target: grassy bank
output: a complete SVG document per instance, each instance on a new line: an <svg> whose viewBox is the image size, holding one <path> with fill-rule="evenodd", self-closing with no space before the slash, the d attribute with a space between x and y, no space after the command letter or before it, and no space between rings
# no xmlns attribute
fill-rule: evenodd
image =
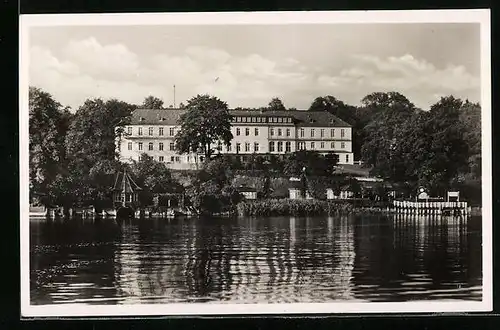
<svg viewBox="0 0 500 330"><path fill-rule="evenodd" d="M288 216L323 215L346 214L350 214L354 212L354 207L348 203L341 203L322 200L302 200L280 199L268 199L264 200L246 201L238 204L237 207L238 215L243 216Z"/></svg>

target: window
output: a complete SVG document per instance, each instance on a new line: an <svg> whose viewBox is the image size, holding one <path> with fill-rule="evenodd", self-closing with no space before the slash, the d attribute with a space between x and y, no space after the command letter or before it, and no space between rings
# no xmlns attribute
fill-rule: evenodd
<svg viewBox="0 0 500 330"><path fill-rule="evenodd" d="M285 152L291 152L291 142L287 141L285 144Z"/></svg>
<svg viewBox="0 0 500 330"><path fill-rule="evenodd" d="M255 128L254 132L255 136L258 136L259 134L259 129L257 128Z"/></svg>
<svg viewBox="0 0 500 330"><path fill-rule="evenodd" d="M153 127L149 127L148 131L150 136L154 135L153 134Z"/></svg>
<svg viewBox="0 0 500 330"><path fill-rule="evenodd" d="M240 122L240 117L236 117L236 122Z"/></svg>
<svg viewBox="0 0 500 330"><path fill-rule="evenodd" d="M259 143L254 143L254 152L258 152L259 150Z"/></svg>
<svg viewBox="0 0 500 330"><path fill-rule="evenodd" d="M298 145L299 150L305 150L305 142L299 142Z"/></svg>
<svg viewBox="0 0 500 330"><path fill-rule="evenodd" d="M127 127L127 133L128 135L132 135L132 127Z"/></svg>
<svg viewBox="0 0 500 330"><path fill-rule="evenodd" d="M138 160L141 161L143 159L142 154L138 156Z"/></svg>
<svg viewBox="0 0 500 330"><path fill-rule="evenodd" d="M148 150L151 150L149 151L153 150L153 144L151 141L148 145Z"/></svg>
<svg viewBox="0 0 500 330"><path fill-rule="evenodd" d="M343 142L341 142L341 149L344 149L345 147L345 143Z"/></svg>
<svg viewBox="0 0 500 330"><path fill-rule="evenodd" d="M180 156L175 156L175 160L176 162L180 162Z"/></svg>
<svg viewBox="0 0 500 330"><path fill-rule="evenodd" d="M241 150L241 145L242 144L238 143L236 145L236 151L238 154Z"/></svg>
<svg viewBox="0 0 500 330"><path fill-rule="evenodd" d="M227 152L231 152L231 148L232 150L231 145L230 143L228 146L227 144Z"/></svg>
<svg viewBox="0 0 500 330"><path fill-rule="evenodd" d="M287 128L286 131L286 136L289 137L290 137L291 132L289 128Z"/></svg>
<svg viewBox="0 0 500 330"><path fill-rule="evenodd" d="M240 128L236 128L236 135L239 136L240 134Z"/></svg>
<svg viewBox="0 0 500 330"><path fill-rule="evenodd" d="M138 144L138 150L143 150L143 144L144 143L140 142Z"/></svg>
<svg viewBox="0 0 500 330"><path fill-rule="evenodd" d="M164 135L164 129L165 128L161 127L159 129L159 135L162 136Z"/></svg>
<svg viewBox="0 0 500 330"><path fill-rule="evenodd" d="M278 128L278 136L282 136L282 129L280 128Z"/></svg>
<svg viewBox="0 0 500 330"><path fill-rule="evenodd" d="M252 122L252 118L251 117L247 117L247 122Z"/></svg>
<svg viewBox="0 0 500 330"><path fill-rule="evenodd" d="M245 135L248 136L250 135L250 129L249 128L245 128Z"/></svg>
<svg viewBox="0 0 500 330"><path fill-rule="evenodd" d="M324 129L320 129L320 137L323 138L324 136L324 132L325 130Z"/></svg>
<svg viewBox="0 0 500 330"><path fill-rule="evenodd" d="M325 148L325 143L323 142L320 143L320 148L323 149Z"/></svg>
<svg viewBox="0 0 500 330"><path fill-rule="evenodd" d="M164 145L161 141L159 144L159 150L162 151L164 150Z"/></svg>
<svg viewBox="0 0 500 330"><path fill-rule="evenodd" d="M274 136L274 128L271 128L270 131L270 135L273 136Z"/></svg>
<svg viewBox="0 0 500 330"><path fill-rule="evenodd" d="M341 129L341 138L344 138L345 134L345 130L343 129Z"/></svg>
<svg viewBox="0 0 500 330"><path fill-rule="evenodd" d="M283 152L283 142L280 141L277 143L278 147L278 152Z"/></svg>
<svg viewBox="0 0 500 330"><path fill-rule="evenodd" d="M334 137L335 135L335 129L331 129L330 132L331 137Z"/></svg>
<svg viewBox="0 0 500 330"><path fill-rule="evenodd" d="M188 163L191 162L191 156L188 155L187 157L187 161Z"/></svg>
<svg viewBox="0 0 500 330"><path fill-rule="evenodd" d="M300 137L304 137L305 133L304 129L300 129Z"/></svg>
<svg viewBox="0 0 500 330"><path fill-rule="evenodd" d="M311 137L314 137L315 135L315 129L311 129L310 134Z"/></svg>
<svg viewBox="0 0 500 330"><path fill-rule="evenodd" d="M132 150L132 142L128 142L128 150Z"/></svg>
<svg viewBox="0 0 500 330"><path fill-rule="evenodd" d="M169 128L169 134L170 136L174 136L175 135L174 130L174 128Z"/></svg>
<svg viewBox="0 0 500 330"><path fill-rule="evenodd" d="M141 136L142 134L142 127L139 127L138 130L138 135Z"/></svg>
<svg viewBox="0 0 500 330"><path fill-rule="evenodd" d="M175 157L173 156L171 156L171 162L174 162L175 161Z"/></svg>
<svg viewBox="0 0 500 330"><path fill-rule="evenodd" d="M175 147L174 143L172 141L169 145L169 149L170 151L174 151Z"/></svg>
<svg viewBox="0 0 500 330"><path fill-rule="evenodd" d="M347 164L349 161L349 156L348 153L345 157L345 160Z"/></svg>
<svg viewBox="0 0 500 330"><path fill-rule="evenodd" d="M270 152L274 152L275 150L275 144L274 142L270 142L269 145L269 150Z"/></svg>
<svg viewBox="0 0 500 330"><path fill-rule="evenodd" d="M246 142L245 145L245 152L249 152L250 150L250 143Z"/></svg>
<svg viewBox="0 0 500 330"><path fill-rule="evenodd" d="M314 150L315 148L315 142L311 142L310 146L311 144L311 149Z"/></svg>
<svg viewBox="0 0 500 330"><path fill-rule="evenodd" d="M159 161L162 162L164 161L164 156L159 156Z"/></svg>
<svg viewBox="0 0 500 330"><path fill-rule="evenodd" d="M331 142L331 149L335 149L335 142Z"/></svg>

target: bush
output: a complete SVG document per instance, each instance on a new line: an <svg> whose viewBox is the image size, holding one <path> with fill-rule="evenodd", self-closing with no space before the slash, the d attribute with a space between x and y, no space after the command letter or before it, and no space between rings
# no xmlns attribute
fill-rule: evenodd
<svg viewBox="0 0 500 330"><path fill-rule="evenodd" d="M323 215L346 214L352 213L354 209L352 205L348 203L343 203L321 200L303 200L281 199L269 199L265 200L247 201L238 204L237 208L239 216L302 216Z"/></svg>

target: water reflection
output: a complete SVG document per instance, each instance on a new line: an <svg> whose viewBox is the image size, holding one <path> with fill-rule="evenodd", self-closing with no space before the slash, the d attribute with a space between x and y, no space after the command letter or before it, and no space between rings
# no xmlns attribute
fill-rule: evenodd
<svg viewBox="0 0 500 330"><path fill-rule="evenodd" d="M385 301L405 301L417 299L481 299L481 218L459 218L408 216L395 215L387 217L261 218L215 219L131 220L118 224L112 221L73 220L64 222L31 221L31 292L33 304L76 302L121 304L140 303L212 302L255 303L323 302L343 300Z"/></svg>

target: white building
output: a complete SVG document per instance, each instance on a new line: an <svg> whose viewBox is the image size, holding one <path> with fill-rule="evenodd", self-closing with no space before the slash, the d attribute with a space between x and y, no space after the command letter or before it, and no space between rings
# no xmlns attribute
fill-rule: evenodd
<svg viewBox="0 0 500 330"><path fill-rule="evenodd" d="M339 156L339 164L353 164L352 141L352 126L328 112L291 110L279 111L229 110L232 117L232 128L233 139L229 146L220 145L219 153L243 156L254 154L268 154L282 155L299 150L315 150L323 154L334 153ZM121 161L138 160L141 154L145 153L157 160L168 164L173 169L196 169L196 164L203 161L203 156L193 154L183 155L176 153L174 146L175 136L180 129L179 122L180 116L187 110L177 109L163 109L159 110L145 109L138 109L133 112L131 124L125 127L125 131L121 139L116 142Z"/></svg>

